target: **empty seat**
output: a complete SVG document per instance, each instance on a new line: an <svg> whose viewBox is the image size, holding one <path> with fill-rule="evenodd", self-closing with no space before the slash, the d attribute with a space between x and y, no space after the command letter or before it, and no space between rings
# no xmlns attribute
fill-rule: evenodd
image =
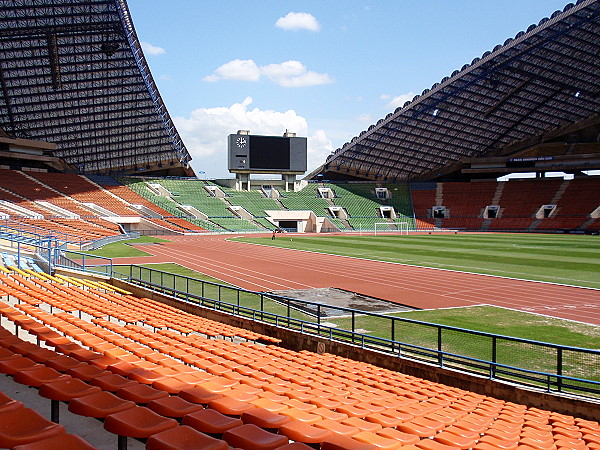
<svg viewBox="0 0 600 450"><path fill-rule="evenodd" d="M124 410L133 408L137 405L132 401L124 400L109 392L103 391L98 392L71 400L68 407L69 411L75 414L102 419L110 415Z"/></svg>
<svg viewBox="0 0 600 450"><path fill-rule="evenodd" d="M23 407L23 403L19 401L13 399L9 397L0 391L0 413L6 412L14 409Z"/></svg>
<svg viewBox="0 0 600 450"><path fill-rule="evenodd" d="M96 450L96 448L80 437L72 434L61 434L52 437L21 445L14 447L14 450L46 450L63 449L68 450L72 449L83 450Z"/></svg>
<svg viewBox="0 0 600 450"><path fill-rule="evenodd" d="M246 450L268 450L275 449L289 443L288 439L284 436L268 432L253 424L247 424L229 430L223 433L223 438L230 446L240 448Z"/></svg>
<svg viewBox="0 0 600 450"><path fill-rule="evenodd" d="M65 433L64 427L48 420L34 410L25 407L7 411L0 414L0 448L12 448L18 445L29 443Z"/></svg>
<svg viewBox="0 0 600 450"><path fill-rule="evenodd" d="M41 396L51 400L51 421L58 423L59 421L59 401L67 402L75 398L95 393L100 391L100 387L92 386L76 378L66 376L65 378L49 383L45 383L40 386L39 393Z"/></svg>
<svg viewBox="0 0 600 450"><path fill-rule="evenodd" d="M178 424L176 420L163 417L144 407L138 406L133 408L116 413L107 416L104 422L104 428L111 433L118 435L119 449L125 449L127 445L127 437L140 438L147 438L158 433L177 426Z"/></svg>
<svg viewBox="0 0 600 450"><path fill-rule="evenodd" d="M148 408L163 416L173 418L181 418L196 411L203 409L203 406L198 404L189 402L177 396L168 396L153 400L148 403Z"/></svg>
<svg viewBox="0 0 600 450"><path fill-rule="evenodd" d="M183 426L175 427L153 435L148 438L146 445L146 450L228 450L229 446L225 441L216 439L187 426Z"/></svg>
<svg viewBox="0 0 600 450"><path fill-rule="evenodd" d="M229 429L241 426L243 423L241 419L227 416L211 409L203 409L187 415L183 417L182 424L187 425L201 432L213 435L221 435Z"/></svg>

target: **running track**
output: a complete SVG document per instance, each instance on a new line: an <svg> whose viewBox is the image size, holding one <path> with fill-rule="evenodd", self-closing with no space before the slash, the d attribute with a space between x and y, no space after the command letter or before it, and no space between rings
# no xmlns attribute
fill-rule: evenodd
<svg viewBox="0 0 600 450"><path fill-rule="evenodd" d="M486 304L600 325L600 290L589 289L427 268L339 256L276 248L226 240L232 236L210 235L206 236L169 236L170 242L157 245L145 245L140 248L154 256L139 258L115 258L115 264L142 264L164 262L175 262L245 289L257 291L285 290L334 287L419 308L437 308L467 306Z"/></svg>

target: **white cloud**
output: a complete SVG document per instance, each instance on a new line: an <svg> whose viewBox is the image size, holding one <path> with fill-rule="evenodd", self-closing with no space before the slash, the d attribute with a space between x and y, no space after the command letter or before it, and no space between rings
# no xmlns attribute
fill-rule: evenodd
<svg viewBox="0 0 600 450"><path fill-rule="evenodd" d="M165 49L161 47L155 46L147 42L146 42L141 41L140 44L144 53L144 54L149 55L153 55L153 56L165 54L166 50Z"/></svg>
<svg viewBox="0 0 600 450"><path fill-rule="evenodd" d="M303 12L289 12L287 15L278 19L275 24L276 26L285 30L297 31L300 30L306 30L316 32L320 30L320 25L317 20L312 14Z"/></svg>
<svg viewBox="0 0 600 450"><path fill-rule="evenodd" d="M399 95L395 97L388 103L388 107L392 109L395 109L403 106L405 102L412 100L417 94L413 92L407 92L409 93ZM389 95L385 98L383 94L380 98L385 99L389 98Z"/></svg>
<svg viewBox="0 0 600 450"><path fill-rule="evenodd" d="M299 61L292 60L277 64L271 64L261 67L261 73L274 82L284 87L302 87L333 83L333 81L328 74L320 74L312 71L308 71L306 67Z"/></svg>
<svg viewBox="0 0 600 450"><path fill-rule="evenodd" d="M317 168L320 164L324 163L327 157L334 149L331 141L324 130L315 130L307 139L307 160L308 173Z"/></svg>
<svg viewBox="0 0 600 450"><path fill-rule="evenodd" d="M332 83L333 79L326 73L322 74L308 70L305 65L298 61L292 60L277 64L271 64L264 66L259 66L252 60L242 60L236 59L224 64L216 69L214 73L203 78L204 81L211 82L216 82L222 80L252 81L254 82L259 81L262 75L277 84L284 87L302 87L319 85Z"/></svg>
<svg viewBox="0 0 600 450"><path fill-rule="evenodd" d="M371 123L372 121L372 117L370 114L366 114L366 113L364 114L360 114L357 119L358 119L359 122L367 123Z"/></svg>
<svg viewBox="0 0 600 450"><path fill-rule="evenodd" d="M258 81L260 77L260 71L254 60L245 60L235 59L222 65L215 70L215 73L204 78L205 81L215 82L221 79L243 81Z"/></svg>
<svg viewBox="0 0 600 450"><path fill-rule="evenodd" d="M308 124L305 118L298 115L293 109L284 112L255 108L251 109L252 97L247 97L243 102L224 107L206 108L200 108L193 111L189 117L175 117L174 122L192 157L192 165L197 172L204 171L207 178L232 178L227 169L227 136L242 129L250 130L251 134L259 134L280 136L287 130L294 132L299 136L308 136ZM316 130L308 138L308 164L311 169L321 164L333 149L331 142L324 131Z"/></svg>

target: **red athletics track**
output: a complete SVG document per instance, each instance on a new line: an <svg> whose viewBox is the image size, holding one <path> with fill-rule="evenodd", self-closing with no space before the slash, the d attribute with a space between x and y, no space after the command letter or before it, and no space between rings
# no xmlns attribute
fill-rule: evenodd
<svg viewBox="0 0 600 450"><path fill-rule="evenodd" d="M139 258L115 258L115 264L142 264L164 262L174 262L246 289L258 291L286 290L328 287L334 287L419 308L441 308L487 304L600 325L600 290L581 288L427 268L347 257L249 244L227 240L231 235L208 235L204 236L168 236L172 242L139 247L154 256Z"/></svg>

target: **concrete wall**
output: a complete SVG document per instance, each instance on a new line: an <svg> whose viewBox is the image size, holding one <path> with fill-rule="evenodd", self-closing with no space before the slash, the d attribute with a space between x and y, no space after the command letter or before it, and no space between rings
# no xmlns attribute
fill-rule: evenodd
<svg viewBox="0 0 600 450"><path fill-rule="evenodd" d="M543 409L596 421L600 415L600 402L587 401L565 395L550 394L540 390L529 389L488 379L488 378L402 358L395 357L388 354L358 347L343 343L330 341L324 338L288 330L187 303L161 294L155 293L116 279L110 279L113 285L131 291L134 295L153 299L206 318L249 330L258 333L281 339L281 346L294 351L306 350L318 353L329 353L364 362L395 371L492 397Z"/></svg>

